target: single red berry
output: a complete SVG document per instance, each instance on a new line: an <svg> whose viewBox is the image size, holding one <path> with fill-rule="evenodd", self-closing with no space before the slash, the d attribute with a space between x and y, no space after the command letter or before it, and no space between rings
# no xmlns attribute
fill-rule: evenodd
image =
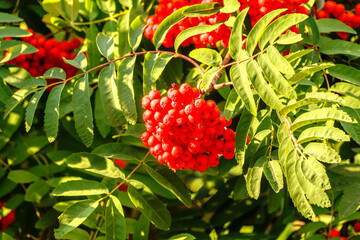
<svg viewBox="0 0 360 240"><path fill-rule="evenodd" d="M340 232L338 230L334 229L332 229L329 234L330 239L331 238L336 237L340 237Z"/></svg>
<svg viewBox="0 0 360 240"><path fill-rule="evenodd" d="M354 231L356 232L360 232L360 222L358 222L354 224Z"/></svg>

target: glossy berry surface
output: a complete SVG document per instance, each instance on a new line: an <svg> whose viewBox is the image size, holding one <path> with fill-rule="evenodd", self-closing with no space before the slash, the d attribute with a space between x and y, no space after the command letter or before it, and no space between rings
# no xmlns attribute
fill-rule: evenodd
<svg viewBox="0 0 360 240"><path fill-rule="evenodd" d="M358 222L354 224L354 231L356 232L360 232L360 222Z"/></svg>
<svg viewBox="0 0 360 240"><path fill-rule="evenodd" d="M145 146L150 147L150 153L162 164L167 164L172 170L185 169L189 168L203 172L209 167L216 167L219 163L219 154L222 154L225 159L233 159L235 152L235 133L232 129L228 128L231 122L220 116L220 112L218 107L214 101L210 100L206 101L199 96L199 91L186 83L179 86L173 83L173 87L168 90L166 96L161 97L157 90L153 90L142 99L142 105L145 110L143 117L147 131L142 134L141 138Z"/></svg>

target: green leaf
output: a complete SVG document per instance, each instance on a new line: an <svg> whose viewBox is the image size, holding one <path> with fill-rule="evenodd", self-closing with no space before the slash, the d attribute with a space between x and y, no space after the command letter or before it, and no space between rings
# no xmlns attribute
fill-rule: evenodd
<svg viewBox="0 0 360 240"><path fill-rule="evenodd" d="M99 10L96 3L96 0L85 0L84 7L86 13L90 21L93 21L98 16L99 12Z"/></svg>
<svg viewBox="0 0 360 240"><path fill-rule="evenodd" d="M290 78L288 80L290 84L294 84L308 76L309 76L317 72L334 66L334 64L332 63L316 63L309 66L306 66L302 68L298 71L296 71L296 74L295 74Z"/></svg>
<svg viewBox="0 0 360 240"><path fill-rule="evenodd" d="M303 21L308 18L308 16L304 14L292 13L294 14L287 14L283 16L280 17L271 23L265 30L261 36L259 40L259 47L262 51L263 50L267 43L273 44L275 40L279 37L288 29L292 26L298 24L298 23Z"/></svg>
<svg viewBox="0 0 360 240"><path fill-rule="evenodd" d="M140 187L140 189L135 188L132 180L128 188L128 194L130 199L137 209L143 213L155 226L161 230L169 230L171 222L171 218L169 213L164 204L150 192L146 191L139 186L139 184L136 184L137 187Z"/></svg>
<svg viewBox="0 0 360 240"><path fill-rule="evenodd" d="M151 90L155 90L156 88L156 83L154 82L153 81L151 73L156 60L157 59L159 55L152 52L148 52L145 56L144 58L143 73L143 95L144 95L148 94Z"/></svg>
<svg viewBox="0 0 360 240"><path fill-rule="evenodd" d="M264 79L262 71L258 64L253 60L250 60L247 64L247 72L252 83L255 89L264 102L272 108L279 110L283 107L282 103L280 101L273 90L271 88Z"/></svg>
<svg viewBox="0 0 360 240"><path fill-rule="evenodd" d="M142 160L146 153L139 151L139 149L133 146L118 142L114 143L109 143L101 145L96 148L91 152L98 155L109 158L121 159L126 161L127 160L138 160L138 161Z"/></svg>
<svg viewBox="0 0 360 240"><path fill-rule="evenodd" d="M114 47L114 39L115 38L106 36L101 32L97 35L96 40L96 42L98 49L103 56L108 60L109 60L113 57Z"/></svg>
<svg viewBox="0 0 360 240"><path fill-rule="evenodd" d="M343 219L347 217L356 212L359 207L360 197L360 191L355 190L360 188L360 184L358 183L354 183L346 188L340 201L339 208L339 215L340 219Z"/></svg>
<svg viewBox="0 0 360 240"><path fill-rule="evenodd" d="M295 72L289 61L283 57L281 53L273 46L271 46L268 48L267 55L270 61L281 73L286 74L295 74Z"/></svg>
<svg viewBox="0 0 360 240"><path fill-rule="evenodd" d="M183 42L187 39L191 37L196 35L213 31L217 28L218 24L214 24L216 25L201 25L193 27L190 27L180 32L177 36L174 43L174 48L177 53L178 49Z"/></svg>
<svg viewBox="0 0 360 240"><path fill-rule="evenodd" d="M96 2L101 11L107 14L111 14L115 13L116 9L116 3L115 1L107 0L96 0Z"/></svg>
<svg viewBox="0 0 360 240"><path fill-rule="evenodd" d="M317 25L313 17L311 16L309 16L300 26L300 30L302 27L307 30L302 31L302 35L305 40L309 40L305 42L308 42L315 45L319 42L320 36L319 30Z"/></svg>
<svg viewBox="0 0 360 240"><path fill-rule="evenodd" d="M345 112L339 109L331 108L324 108L320 109L317 109L310 112L303 113L303 114L296 118L291 127L289 128L293 131L303 126L311 124L316 122L320 122L324 121L333 120L348 122L352 123L353 122L349 115Z"/></svg>
<svg viewBox="0 0 360 240"><path fill-rule="evenodd" d="M308 202L302 189L296 177L296 171L295 167L299 157L298 156L295 149L293 149L288 155L286 159L285 168L287 185L290 196L295 206L302 215L307 218L313 221L315 221L315 214L311 206Z"/></svg>
<svg viewBox="0 0 360 240"><path fill-rule="evenodd" d="M72 230L64 235L63 235L62 239L77 240L86 240L90 239L90 236L88 232L87 231L80 228L76 228ZM99 238L96 239L100 240Z"/></svg>
<svg viewBox="0 0 360 240"><path fill-rule="evenodd" d="M231 34L229 40L229 51L232 58L236 60L240 60L241 56L242 47L242 43L243 39L242 38L243 33L242 30L245 18L249 9L250 8L245 8L236 18L233 29L232 28Z"/></svg>
<svg viewBox="0 0 360 240"><path fill-rule="evenodd" d="M264 73L267 79L271 84L277 92L290 99L296 99L297 97L295 90L294 90L288 82L277 69L276 66L271 63L267 54L262 54L257 58L258 62Z"/></svg>
<svg viewBox="0 0 360 240"><path fill-rule="evenodd" d="M252 91L250 86L251 84L248 77L246 69L246 64L247 63L243 62L242 63L232 66L230 70L230 76L232 83L233 81L234 88L241 99L244 102L245 106L249 112L255 116L257 115L257 108L253 95Z"/></svg>
<svg viewBox="0 0 360 240"><path fill-rule="evenodd" d="M264 174L265 176L268 180L273 190L277 193L282 189L284 185L283 180L283 175L281 167L278 161L274 160L270 161L268 161L264 162L263 167Z"/></svg>
<svg viewBox="0 0 360 240"><path fill-rule="evenodd" d="M270 22L280 14L286 10L287 9L279 9L272 11L267 14L260 19L249 32L246 45L246 51L251 57L257 45L262 34L263 34L267 27Z"/></svg>
<svg viewBox="0 0 360 240"><path fill-rule="evenodd" d="M55 67L53 68L52 68L46 71L43 75L44 77L48 78L52 78L64 80L66 79L66 74L64 70L60 68L56 67Z"/></svg>
<svg viewBox="0 0 360 240"><path fill-rule="evenodd" d="M348 41L340 40L329 40L320 44L320 52L324 54L332 55L339 54L344 54L353 56L360 57L360 44L353 43Z"/></svg>
<svg viewBox="0 0 360 240"><path fill-rule="evenodd" d="M229 94L227 99L226 102L224 110L224 116L226 119L227 120L231 119L234 113L235 113L243 107L243 103L235 90L236 89L232 89Z"/></svg>
<svg viewBox="0 0 360 240"><path fill-rule="evenodd" d="M101 98L100 94L100 90L97 90L95 93L94 115L95 124L100 134L103 138L106 138L109 134L111 132L112 128L110 121L105 112Z"/></svg>
<svg viewBox="0 0 360 240"><path fill-rule="evenodd" d="M13 170L11 171L10 171L7 178L12 181L16 183L28 183L33 182L39 179L39 177L28 171L24 170Z"/></svg>
<svg viewBox="0 0 360 240"><path fill-rule="evenodd" d="M97 24L91 24L89 29L87 30L86 35L86 40L87 50L87 56L89 63L89 68L93 68L101 64L101 55L97 46L97 42L96 42L99 31L97 26L95 25ZM84 70L83 68L80 69Z"/></svg>
<svg viewBox="0 0 360 240"><path fill-rule="evenodd" d="M114 162L109 159L94 154L88 153L74 153L69 157L67 158L66 163L69 167L73 168L82 169L85 171L98 174L102 176L108 177L111 178L124 178L125 176L118 167L115 166Z"/></svg>
<svg viewBox="0 0 360 240"><path fill-rule="evenodd" d="M166 166L154 161L150 161L146 162L146 169L150 176L160 184L174 194L182 203L189 208L190 208L192 204L190 194L190 192L185 185L177 175Z"/></svg>
<svg viewBox="0 0 360 240"><path fill-rule="evenodd" d="M136 109L135 96L133 84L133 72L136 60L136 56L130 57L123 60L121 62L117 72L118 72L117 81L119 100L120 98L120 104L123 113L125 117L130 124L135 124L137 120L137 113Z"/></svg>
<svg viewBox="0 0 360 240"><path fill-rule="evenodd" d="M116 86L116 75L115 66L112 62L109 67L102 69L99 75L99 89L101 97L102 106L105 112L113 127L120 131L126 130L127 126L127 122L121 110L119 99L118 90Z"/></svg>
<svg viewBox="0 0 360 240"><path fill-rule="evenodd" d="M325 144L324 143L320 143L313 142L309 144L304 148L303 152L308 155L314 157L318 160L323 162L332 164L335 163L339 163L341 162L341 158L337 152L336 151Z"/></svg>
<svg viewBox="0 0 360 240"><path fill-rule="evenodd" d="M173 236L168 239L169 240L195 240L196 238L192 235L188 233L180 233L182 234L178 234Z"/></svg>
<svg viewBox="0 0 360 240"><path fill-rule="evenodd" d="M312 203L318 205L318 206L323 208L330 207L331 203L327 195L321 188L316 185L315 185L307 179L305 177L302 171L302 162L307 161L307 159L299 158L297 162L296 161L295 171L297 179L299 182L306 196L309 200Z"/></svg>
<svg viewBox="0 0 360 240"><path fill-rule="evenodd" d="M300 100L297 102L283 108L280 112L282 115L286 115L290 112L296 109L306 105L314 104L324 102L334 103L343 104L344 102L342 98L341 98L336 94L329 92L315 92L311 93L308 93L305 97L304 99Z"/></svg>
<svg viewBox="0 0 360 240"><path fill-rule="evenodd" d="M301 133L297 140L299 144L306 142L317 140L327 140L329 139L340 142L346 141L350 141L350 137L343 131L340 129L335 127L325 126L318 126L316 127L312 127L308 128L301 132Z"/></svg>
<svg viewBox="0 0 360 240"><path fill-rule="evenodd" d="M65 83L63 83L63 84L55 86L51 91L49 95L46 103L44 120L45 124L44 124L46 135L48 139L49 142L53 142L56 139L58 131L59 121L59 111L60 99L62 91L65 85Z"/></svg>
<svg viewBox="0 0 360 240"><path fill-rule="evenodd" d="M250 164L246 177L246 185L248 193L251 198L258 199L258 198L260 194L261 180L263 172L263 165L266 161L267 160L267 156L262 156L262 157L256 160L253 159Z"/></svg>
<svg viewBox="0 0 360 240"><path fill-rule="evenodd" d="M285 59L290 63L307 54L314 51L313 49L302 49L304 50L300 50L295 52L291 52L289 55L285 56Z"/></svg>
<svg viewBox="0 0 360 240"><path fill-rule="evenodd" d="M342 32L347 32L353 34L357 34L355 30L343 22L338 20L339 19L331 18L324 18L322 19L318 19L316 22L320 33Z"/></svg>
<svg viewBox="0 0 360 240"><path fill-rule="evenodd" d="M68 207L60 216L59 218L60 220L60 224L59 228L54 231L55 235L54 236L59 239L61 238L67 233L76 228L82 223L83 223L88 216L98 207L99 203L98 201L90 200L84 200L77 202Z"/></svg>
<svg viewBox="0 0 360 240"><path fill-rule="evenodd" d="M61 0L62 6L63 11L65 14L69 19L71 23L75 21L79 13L80 7L80 5L79 0Z"/></svg>
<svg viewBox="0 0 360 240"><path fill-rule="evenodd" d="M84 53L83 52L79 52L76 57L72 60L63 58L64 61L69 64L75 67L75 68L82 69L80 70L85 71L87 68L87 59Z"/></svg>
<svg viewBox="0 0 360 240"><path fill-rule="evenodd" d="M20 89L15 92L8 101L6 107L4 115L4 119L13 111L15 107L19 105L24 99L32 93L37 91L37 89L31 88L22 88L24 89Z"/></svg>
<svg viewBox="0 0 360 240"><path fill-rule="evenodd" d="M7 26L1 26L0 29L0 38L11 37L25 37L33 35L29 32L25 30L21 29L17 27Z"/></svg>
<svg viewBox="0 0 360 240"><path fill-rule="evenodd" d="M103 184L96 181L88 180L71 180L73 181L69 181L63 182L54 189L52 193L53 196L82 196L93 195L108 194L109 192L108 188Z"/></svg>
<svg viewBox="0 0 360 240"><path fill-rule="evenodd" d="M360 100L360 86L355 86L355 85L343 82L338 82L331 86L330 90L344 95L350 96L359 100Z"/></svg>
<svg viewBox="0 0 360 240"><path fill-rule="evenodd" d="M215 2L211 2L209 3L205 3L192 5L184 9L183 14L187 17L196 17L209 16L219 12L221 7L221 6L219 3Z"/></svg>
<svg viewBox="0 0 360 240"><path fill-rule="evenodd" d="M246 184L244 176L242 175L243 176L239 176L235 184L233 191L233 199L236 201L243 199L247 194Z"/></svg>
<svg viewBox="0 0 360 240"><path fill-rule="evenodd" d="M154 63L151 70L150 77L152 82L156 82L160 77L169 61L174 57L174 55L167 53L162 53L158 55L157 55Z"/></svg>
<svg viewBox="0 0 360 240"><path fill-rule="evenodd" d="M140 45L144 29L145 29L146 25L144 18L140 15L135 18L130 25L129 38L129 43L134 52L139 46Z"/></svg>
<svg viewBox="0 0 360 240"><path fill-rule="evenodd" d="M247 138L249 133L250 127L255 117L250 112L245 109L244 110L241 116L236 129L235 144L235 158L241 168L244 165L245 161L245 154Z"/></svg>
<svg viewBox="0 0 360 240"><path fill-rule="evenodd" d="M150 221L142 214L141 214L137 221L137 223L135 227L134 236L134 240L148 240L149 236Z"/></svg>
<svg viewBox="0 0 360 240"><path fill-rule="evenodd" d="M351 123L345 122L341 122L342 127L343 127L348 134L353 138L353 140L359 144L360 144L360 124L359 126L360 120L360 109L355 109L347 107L342 107L341 109L348 114L351 118L355 120L357 122Z"/></svg>
<svg viewBox="0 0 360 240"><path fill-rule="evenodd" d="M106 204L105 215L106 237L107 240L125 240L126 238L126 225L125 218L122 206L118 198L112 195L110 195L108 200Z"/></svg>
<svg viewBox="0 0 360 240"><path fill-rule="evenodd" d="M210 86L212 84L213 80L218 73L218 71L221 69L217 67L214 67L212 68L206 72L205 73L202 80L201 87L203 89L206 91Z"/></svg>
<svg viewBox="0 0 360 240"><path fill-rule="evenodd" d="M41 199L50 191L50 187L46 182L41 179L40 179L28 186L28 187L25 194L25 201L34 202L40 202Z"/></svg>
<svg viewBox="0 0 360 240"><path fill-rule="evenodd" d="M276 44L281 45L287 45L294 44L303 40L303 36L302 38L301 34L297 34L289 30L288 30L286 34L280 36L280 37L276 42Z"/></svg>
<svg viewBox="0 0 360 240"><path fill-rule="evenodd" d="M125 55L130 53L131 52L131 48L129 45L128 37L128 33L130 29L130 11L125 11L123 15L119 16L116 26L117 26L118 43L116 44L115 42L115 51L118 51L118 55L114 54L115 58L117 58Z"/></svg>
<svg viewBox="0 0 360 240"><path fill-rule="evenodd" d="M79 136L86 147L90 147L92 145L93 141L94 134L93 129L94 128L93 121L92 108L90 100L90 96L88 82L88 75L86 72L85 76L77 80L74 87L74 91L72 99L73 112L74 114L75 127Z"/></svg>
<svg viewBox="0 0 360 240"><path fill-rule="evenodd" d="M188 6L186 6L184 7L179 9L164 19L160 24L154 34L154 35L153 39L155 47L157 50L161 45L167 33L170 29L172 27L179 22L185 18L185 15L183 14L184 10L188 8Z"/></svg>
<svg viewBox="0 0 360 240"><path fill-rule="evenodd" d="M0 15L0 23L6 23L15 22L19 22L23 21L23 19L8 13L1 12Z"/></svg>
<svg viewBox="0 0 360 240"><path fill-rule="evenodd" d="M342 64L336 64L335 66L328 69L329 75L342 80L356 85L360 87L360 70L350 66Z"/></svg>
<svg viewBox="0 0 360 240"><path fill-rule="evenodd" d="M220 67L222 63L222 58L220 54L216 51L212 49L206 48L199 48L201 49L196 49L190 52L189 55L192 58L200 62L208 65L214 67Z"/></svg>
<svg viewBox="0 0 360 240"><path fill-rule="evenodd" d="M316 160L315 158L311 157L309 157L306 161L302 161L301 164L301 170L308 181L322 189L331 189L331 187L328 176L327 177L326 171L323 165Z"/></svg>
<svg viewBox="0 0 360 240"><path fill-rule="evenodd" d="M0 62L3 63L7 62L15 58L21 54L30 54L34 53L38 51L34 46L30 45L30 44L15 40L8 40L4 41L1 41L1 51L5 51L4 58L2 58Z"/></svg>
<svg viewBox="0 0 360 240"><path fill-rule="evenodd" d="M224 5L220 10L220 12L225 13L232 13L238 10L239 10L240 6L240 3L236 0L224 0Z"/></svg>

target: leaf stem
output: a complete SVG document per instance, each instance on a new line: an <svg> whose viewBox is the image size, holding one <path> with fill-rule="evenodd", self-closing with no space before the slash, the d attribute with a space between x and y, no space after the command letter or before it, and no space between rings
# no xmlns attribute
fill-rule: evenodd
<svg viewBox="0 0 360 240"><path fill-rule="evenodd" d="M124 178L122 182L121 182L112 190L105 196L97 200L99 202L103 200L108 197L122 185L128 180L129 180L132 175L142 166L149 155L150 153L150 151L149 150L146 154L136 167Z"/></svg>
<svg viewBox="0 0 360 240"><path fill-rule="evenodd" d="M73 79L83 76L88 73L102 68L122 59L126 58L140 55L144 55L150 52L155 53L167 53L183 59L186 60L195 66L200 71L202 75L204 75L204 71L200 66L200 65L190 58L184 55L178 53L167 51L163 51L156 50L152 51L136 52L115 59L99 65L69 78L61 82L56 82L48 85L41 88L39 88L39 90L45 87L47 88L53 86L60 85L58 84L66 83Z"/></svg>

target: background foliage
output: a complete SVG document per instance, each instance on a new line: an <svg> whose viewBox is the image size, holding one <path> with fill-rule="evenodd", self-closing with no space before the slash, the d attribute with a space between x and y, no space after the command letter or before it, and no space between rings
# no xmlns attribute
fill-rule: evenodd
<svg viewBox="0 0 360 240"><path fill-rule="evenodd" d="M196 239L327 239L331 229L336 228L348 239L359 239L352 226L360 217L358 210L360 199L360 74L359 65L360 50L358 30L335 21L333 26L300 13L277 17L285 10L281 9L268 13L252 27L248 17L248 9L238 11L237 1L224 1L225 8L213 3L181 8L164 20L155 32L153 41L142 37L146 24L144 19L154 13L155 1L55 0L0 2L0 32L2 57L0 71L0 160L0 196L5 205L1 208L2 226L7 215L15 209L15 221L0 235L4 239ZM183 82L200 87L205 93L205 98L215 100L224 116L233 121L230 127L236 131L235 159L229 160L221 159L218 167L208 169L205 173L189 170L171 171L167 166L159 164L142 144L140 136L145 130L140 99L152 89L164 92L174 84ZM33 77L21 67L8 64L9 58L35 52L32 46L19 40L7 46L5 37L19 38L29 36L26 26L37 32L60 39L79 38L84 41L74 59L64 60L79 70L76 76L68 77L60 68L53 68L41 77ZM218 44L216 49L179 46L186 38L201 33L205 27L192 28L177 37L174 50L161 47L169 28L187 16L206 16L221 11L233 13L234 18L226 23L232 26L228 49ZM349 40L341 40L334 32L349 32ZM287 31L293 24L299 28L299 33ZM55 84L48 79L60 79ZM309 1L308 8L316 3ZM246 145L247 135L251 141Z"/></svg>

